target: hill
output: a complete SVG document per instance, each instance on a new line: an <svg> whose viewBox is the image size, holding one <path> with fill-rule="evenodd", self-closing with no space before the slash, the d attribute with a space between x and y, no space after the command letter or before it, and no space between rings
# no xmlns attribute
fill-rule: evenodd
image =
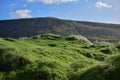
<svg viewBox="0 0 120 80"><path fill-rule="evenodd" d="M40 35L32 37L26 38L12 39L14 38L0 38L0 80L119 80L120 78L120 45L106 44L93 44L88 40L85 37L76 35L62 37L58 35L48 34L43 34L45 35Z"/></svg>
<svg viewBox="0 0 120 80"><path fill-rule="evenodd" d="M25 19L9 20L1 20L0 23L0 37L5 37L3 38L12 37L12 38L27 37L34 36L39 34L50 33L61 35L79 35L79 34L84 36L88 38L89 40L94 41L99 40L97 41L101 41L118 42L120 39L120 25L118 24L108 24L102 23L90 22L78 21L68 20L64 20L56 18L52 18L48 17L46 18L35 18Z"/></svg>

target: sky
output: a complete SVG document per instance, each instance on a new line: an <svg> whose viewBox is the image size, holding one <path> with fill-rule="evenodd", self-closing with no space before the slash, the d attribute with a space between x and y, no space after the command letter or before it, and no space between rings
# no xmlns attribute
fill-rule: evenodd
<svg viewBox="0 0 120 80"><path fill-rule="evenodd" d="M120 0L1 0L0 7L0 20L17 19L22 18L26 18L43 17L54 17L64 19L76 20L83 21L99 22L110 23L115 23L120 24Z"/></svg>

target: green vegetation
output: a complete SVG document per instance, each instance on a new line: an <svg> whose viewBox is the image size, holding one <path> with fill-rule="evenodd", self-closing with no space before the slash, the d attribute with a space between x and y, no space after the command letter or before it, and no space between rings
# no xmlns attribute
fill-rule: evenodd
<svg viewBox="0 0 120 80"><path fill-rule="evenodd" d="M0 38L0 80L119 80L120 78L120 45L106 44L98 44L100 43L94 44L89 41L89 40L82 36L79 36L75 35L62 37L62 36L50 34L43 34L45 35L40 35L28 38L21 38L17 39L7 38Z"/></svg>

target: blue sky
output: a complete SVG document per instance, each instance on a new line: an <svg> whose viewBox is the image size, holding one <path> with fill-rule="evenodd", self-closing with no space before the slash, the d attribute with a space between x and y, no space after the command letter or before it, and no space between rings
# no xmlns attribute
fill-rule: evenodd
<svg viewBox="0 0 120 80"><path fill-rule="evenodd" d="M2 2L0 4L0 20L13 19L23 18L40 17L55 17L65 19L77 20L84 21L102 22L112 23L116 23L120 24L120 0L2 0Z"/></svg>

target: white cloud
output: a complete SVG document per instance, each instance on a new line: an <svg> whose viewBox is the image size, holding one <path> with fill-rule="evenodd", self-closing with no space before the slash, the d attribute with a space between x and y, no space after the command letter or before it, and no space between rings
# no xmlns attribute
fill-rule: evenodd
<svg viewBox="0 0 120 80"><path fill-rule="evenodd" d="M17 18L28 18L32 17L30 13L31 13L31 10L25 9L21 10L17 10L14 12L12 12L10 13L12 17Z"/></svg>
<svg viewBox="0 0 120 80"><path fill-rule="evenodd" d="M50 4L61 3L74 2L80 1L78 0L27 0L27 2L41 2L45 4Z"/></svg>
<svg viewBox="0 0 120 80"><path fill-rule="evenodd" d="M111 8L113 6L106 3L99 1L95 4L96 7L101 8Z"/></svg>

